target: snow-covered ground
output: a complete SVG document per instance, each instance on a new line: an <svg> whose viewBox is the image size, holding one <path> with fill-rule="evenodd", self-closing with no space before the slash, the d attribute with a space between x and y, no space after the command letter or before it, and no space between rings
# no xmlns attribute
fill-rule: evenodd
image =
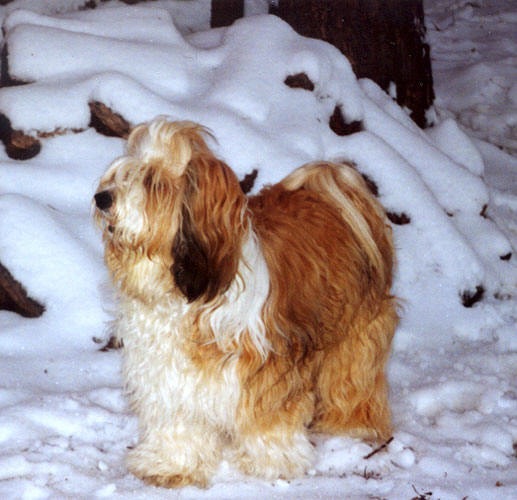
<svg viewBox="0 0 517 500"><path fill-rule="evenodd" d="M516 155L517 81L517 7L509 0L427 0L425 6L434 67L437 124L424 133L373 82L356 80L346 60L330 45L300 37L280 20L266 16L244 18L230 28L207 31L209 0L161 1L130 7L111 1L94 10L71 12L70 7L85 2L17 0L0 10L8 43L10 75L29 84L0 89L0 112L8 116L14 128L29 133L60 132L42 140L42 151L33 159L16 162L0 151L0 260L47 310L39 319L26 319L5 311L0 312L0 498L278 498L501 499L517 497L517 160ZM99 235L91 222L90 201L101 173L123 149L123 140L101 136L89 127L89 101L101 101L134 124L159 114L198 121L210 128L218 140L211 145L241 176L258 169L256 188L279 179L299 164L316 159L349 159L376 184L385 209L410 223L393 225L399 260L394 289L405 305L389 368L395 433L393 441L375 454L370 445L344 437L314 436L317 459L306 478L270 483L242 477L224 462L211 488L174 491L148 487L127 473L124 464L125 449L136 441L136 422L124 403L119 372L120 351L99 351L108 336L107 326L113 306ZM327 123L337 105L347 120L362 120L365 131L344 137L335 135ZM313 91L287 87L285 77L304 71L316 85ZM467 309L461 300L483 288L483 299Z"/></svg>

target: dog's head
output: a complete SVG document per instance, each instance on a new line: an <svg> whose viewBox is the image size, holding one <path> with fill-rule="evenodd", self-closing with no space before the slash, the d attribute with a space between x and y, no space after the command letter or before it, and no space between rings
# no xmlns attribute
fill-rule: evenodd
<svg viewBox="0 0 517 500"><path fill-rule="evenodd" d="M213 155L206 143L207 131L201 126L191 122L172 122L159 117L149 123L137 126L128 137L126 155L114 161L102 178L94 198L95 219L103 231L106 262L116 283L125 294L148 301L170 293L183 295L190 302L197 300L209 301L227 289L237 272L242 240L246 231L246 198L233 171Z"/></svg>

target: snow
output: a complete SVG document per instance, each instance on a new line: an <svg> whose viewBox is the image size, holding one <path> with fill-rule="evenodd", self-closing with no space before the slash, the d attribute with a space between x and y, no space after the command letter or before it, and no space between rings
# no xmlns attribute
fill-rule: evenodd
<svg viewBox="0 0 517 500"><path fill-rule="evenodd" d="M517 119L516 82L517 42L515 38L515 26L517 15L511 1L490 0L477 2L440 0L428 0L429 37L434 59L433 72L435 80L436 106L443 116L452 116L475 137L482 138L515 154L517 147L516 131Z"/></svg>
<svg viewBox="0 0 517 500"><path fill-rule="evenodd" d="M0 89L0 112L8 116L14 129L28 133L59 132L42 140L42 151L33 159L16 162L0 151L0 260L46 310L40 318L28 319L0 310L0 498L254 498L265 495L275 498L432 498L514 498L517 494L517 318L515 253L517 245L516 53L517 10L504 0L427 0L425 4L436 89L435 127L425 131L418 129L392 99L369 80L356 80L349 64L336 49L320 41L302 38L278 19L262 15L242 19L227 29L208 30L208 0L154 2L145 6L128 6L112 0L93 10L77 11L82 2L18 0L0 9L8 47L11 76L29 83ZM313 436L317 458L307 476L291 481L265 482L242 476L224 461L210 489L186 488L176 492L146 486L125 471L124 454L135 441L138 429L121 390L120 351L99 351L107 339L114 305L102 257L101 237L91 222L90 202L99 178L109 163L123 152L123 140L101 136L88 126L90 101L101 101L134 124L164 113L175 119L192 119L209 127L217 139L210 146L242 176L257 168L256 188L278 180L299 164L315 159L352 160L378 187L380 199L388 212L409 217L410 223L393 226L398 262L393 292L402 299L403 315L388 368L395 429L393 440L377 452L370 444L346 437ZM327 123L337 105L347 121L362 120L365 131L344 137L337 136ZM304 71L315 85L314 92L286 86L285 77ZM482 285L484 298L469 308L462 306L462 295L474 293ZM247 12L261 14L266 1L247 2Z"/></svg>

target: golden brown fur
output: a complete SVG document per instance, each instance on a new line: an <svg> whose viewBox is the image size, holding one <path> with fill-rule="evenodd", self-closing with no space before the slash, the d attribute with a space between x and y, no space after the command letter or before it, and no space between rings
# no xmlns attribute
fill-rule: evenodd
<svg viewBox="0 0 517 500"><path fill-rule="evenodd" d="M133 473L150 483L170 487L192 484L207 485L226 449L229 459L244 472L269 479L299 476L311 465L312 451L307 431L350 435L370 439L384 439L390 436L391 426L384 370L397 320L396 303L390 292L394 256L390 231L379 203L371 196L359 174L350 166L323 162L304 165L281 182L249 198L242 193L236 175L207 148L202 127L189 122L171 122L161 119L137 127L128 138L128 154L114 162L102 179L96 196L96 219L103 229L107 264L120 291L120 313L116 328L125 345L124 372L128 395L140 425L140 441L127 460Z"/></svg>

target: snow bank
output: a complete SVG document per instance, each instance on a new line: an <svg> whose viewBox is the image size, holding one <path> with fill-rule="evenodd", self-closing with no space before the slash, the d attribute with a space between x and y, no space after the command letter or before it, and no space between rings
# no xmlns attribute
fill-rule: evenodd
<svg viewBox="0 0 517 500"><path fill-rule="evenodd" d="M0 198L0 241L9 243L0 246L0 260L29 291L32 297L44 305L46 309L42 317L33 321L33 328L25 328L25 321L17 321L0 336L0 352L26 351L29 345L33 353L67 351L73 348L92 348L92 335L107 318L99 299L98 280L92 280L92 276L104 276L103 270L97 254L90 251L81 238L83 232L77 225L87 225L88 221L76 215L74 232L67 227L70 222L65 220L52 208L43 206L24 196L4 194Z"/></svg>
<svg viewBox="0 0 517 500"><path fill-rule="evenodd" d="M134 125L160 114L197 121L210 128L217 140L213 148L241 177L256 168L259 173L254 190L276 181L304 162L320 159L353 161L377 188L379 198L392 218L398 261L394 291L401 299L403 315L389 368L396 433L393 440L382 449L348 438L314 437L317 459L308 476L292 482L265 483L240 476L223 462L215 486L204 492L189 487L180 494L187 497L252 498L259 494L285 498L327 496L409 498L416 495L450 498L508 498L516 485L514 447L517 440L517 358L515 289L517 281L514 253L517 236L515 182L507 180L508 156L484 143L473 143L452 118L423 133L371 80L357 81L348 62L336 49L320 41L302 38L280 20L265 15L242 19L229 28L183 36L172 20L188 32L186 12L205 12L195 23L205 25L208 1L162 2L144 7L113 6L59 15L63 2L52 2L53 10L27 0L19 3L27 10L10 10L4 21L11 77L31 83L0 89L0 112L9 117L13 128L30 134L59 133L42 139L41 154L25 162L13 161L0 152L0 260L47 310L42 317L29 320L1 310L0 359L0 497L170 497L169 492L146 487L126 472L122 458L136 436L136 423L125 406L118 375L119 353L97 351L108 335L106 328L112 306L103 263L100 236L90 221L90 200L102 171L123 149L123 141L102 137L89 128L89 101L100 101ZM363 122L362 132L339 137L328 124L337 106L347 122ZM285 85L286 76L305 73L315 86L312 91ZM439 84L439 105L454 107ZM480 301L468 308L463 306L478 293ZM512 99L515 92L509 86L505 95Z"/></svg>

